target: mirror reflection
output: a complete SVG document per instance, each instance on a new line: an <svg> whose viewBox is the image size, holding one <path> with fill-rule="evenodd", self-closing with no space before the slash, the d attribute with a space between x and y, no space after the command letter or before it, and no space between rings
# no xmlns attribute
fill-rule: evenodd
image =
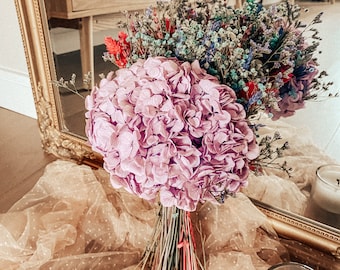
<svg viewBox="0 0 340 270"><path fill-rule="evenodd" d="M329 162L324 159L323 153L315 156L315 160L319 160L322 165L327 164L340 164L340 129L340 101L338 97L334 99L328 99L318 102L308 102L305 109L298 111L294 117L285 119L285 122L298 127L301 126L306 128L306 138L312 138L312 142L321 149L330 158ZM317 25L321 39L319 48L321 53L317 55L320 70L325 70L328 74L327 80L334 82L332 89L337 92L340 88L339 72L340 54L338 53L339 41L334 39L334 34L339 32L339 26L340 19L338 16L340 9L339 3L330 4L329 2L324 3L299 1L298 5L309 10L302 15L305 22L309 22L317 13L323 11L322 19L322 23ZM303 215L331 226L340 229L340 214L333 213L337 211L325 211L328 207L329 202L325 201L316 205L315 200L309 198L308 203ZM334 179L334 186L326 193L327 200L333 196L339 195L339 191L336 185L336 179ZM313 171L313 181L317 180L316 170ZM300 166L309 166L305 162ZM332 203L338 201L335 197ZM308 149L303 150L308 154ZM314 188L318 183L314 182Z"/></svg>
<svg viewBox="0 0 340 270"><path fill-rule="evenodd" d="M51 40L51 48L55 64L56 78L62 78L68 82L71 78L72 74L76 74L76 83L75 87L78 91L81 97L85 97L93 86L99 83L101 74L105 74L117 68L112 63L103 61L102 55L106 50L104 43L105 36L114 36L118 33L117 22L124 20L124 15L122 11L137 11L155 3L155 0L140 0L125 3L116 2L98 1L90 2L83 0L76 0L72 1L62 0L55 1L49 0L45 0L45 4L48 21L49 32ZM70 91L59 87L58 91L60 96L61 106L61 112L63 116L62 130L70 133L85 140L86 138L84 130L85 125L84 120L84 100L77 95L73 95Z"/></svg>
<svg viewBox="0 0 340 270"><path fill-rule="evenodd" d="M111 12L109 7L105 7L100 11L87 6L83 8L78 7L80 11L68 10L65 1L49 1L45 0L52 48L57 78L63 78L70 81L72 73L76 74L76 87L82 97L86 96L92 86L98 84L100 80L100 74L105 74L116 68L112 63L103 61L102 57L106 49L104 43L105 36L117 36L118 31L116 24L123 16L116 7ZM281 120L286 124L298 127L303 126L308 134L304 137L314 140L315 145L324 150L330 159L315 155L315 165L310 173L310 178L316 178L315 171L316 164L323 163L340 163L340 155L337 150L340 146L340 120L339 99L327 99L320 102L308 102L305 109L296 112L296 116ZM308 8L310 12L302 13L303 21L309 22L323 9L323 23L317 26L323 39L320 47L322 54L318 55L321 70L326 70L329 75L328 80L335 82L332 89L340 89L339 71L340 55L337 49L339 42L334 37L339 35L340 31L336 22L340 22L339 16L340 5L336 3L332 5L327 2L297 2L303 8ZM63 88L58 88L61 104L61 111L64 121L63 128L72 134L85 140L84 99ZM288 208L287 210L303 215L340 230L340 215L326 211L317 205L307 197L306 205L301 205L299 209ZM84 84L85 74L91 74L91 85ZM303 194L309 194L311 190L311 185L305 185L302 191ZM264 202L275 206L275 197ZM307 166L306 161L302 161L301 166ZM288 190L287 194L292 195L294 191ZM150 4L143 1L144 6ZM291 204L297 203L289 199ZM295 136L304 136L300 133ZM301 179L306 176L300 175Z"/></svg>
<svg viewBox="0 0 340 270"><path fill-rule="evenodd" d="M67 81L71 80L72 74L75 74L75 88L80 95L75 94L67 89L60 87L58 90L60 95L64 124L64 128L71 133L81 137L85 139L85 128L84 115L85 111L83 98L88 95L92 86L98 84L100 80L100 74L106 74L115 67L111 63L103 61L102 56L106 49L103 43L105 35L110 35L117 30L115 26L116 22L113 14L91 17L82 18L83 14L75 15L75 19L68 19L68 14L65 12L56 12L57 8L46 2L48 21L53 57L55 64L56 76L58 79L62 78Z"/></svg>

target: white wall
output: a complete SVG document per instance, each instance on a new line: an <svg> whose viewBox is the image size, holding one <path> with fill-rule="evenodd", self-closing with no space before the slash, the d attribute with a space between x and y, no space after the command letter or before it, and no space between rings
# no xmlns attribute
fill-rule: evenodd
<svg viewBox="0 0 340 270"><path fill-rule="evenodd" d="M0 106L31 117L36 119L36 114L32 92L25 57L23 45L15 7L14 0L0 0L0 31L1 35L0 50Z"/></svg>

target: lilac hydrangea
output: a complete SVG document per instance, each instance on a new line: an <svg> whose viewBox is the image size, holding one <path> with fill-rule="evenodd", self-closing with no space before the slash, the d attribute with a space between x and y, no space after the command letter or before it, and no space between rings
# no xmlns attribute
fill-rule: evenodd
<svg viewBox="0 0 340 270"><path fill-rule="evenodd" d="M227 86L219 83L217 79L200 68L198 61L191 63L163 57L151 57L146 60L139 60L128 68L118 70L115 74L111 73L96 87L86 99L86 133L93 150L101 154L104 160L104 168L109 172L112 185L116 188L122 188L147 200L159 199L164 206L174 206L187 211L194 211L199 202L210 201L215 202L226 194L234 193L247 184L247 177L249 172L248 161L257 158L259 151L255 137L246 120L246 114L242 105L236 102L235 92Z"/></svg>

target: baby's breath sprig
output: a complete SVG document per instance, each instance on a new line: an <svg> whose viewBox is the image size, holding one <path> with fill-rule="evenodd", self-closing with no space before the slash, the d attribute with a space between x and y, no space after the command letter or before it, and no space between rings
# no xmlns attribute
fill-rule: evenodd
<svg viewBox="0 0 340 270"><path fill-rule="evenodd" d="M73 73L71 76L70 80L65 80L62 76L59 80L53 81L53 84L60 88L63 88L72 93L78 96L83 99L85 99L85 96L81 94L81 91L84 90L88 91L90 90L91 82L91 76L90 72L86 74L84 74L83 83L83 85L84 87L80 89L77 85L77 79L76 74Z"/></svg>
<svg viewBox="0 0 340 270"><path fill-rule="evenodd" d="M260 149L260 153L257 159L251 162L251 166L255 174L258 175L262 174L264 168L278 169L286 172L289 177L291 176L292 168L288 167L287 162L285 161L280 162L279 159L284 157L284 151L290 148L289 147L288 140L279 146L275 146L278 144L276 142L282 139L281 134L277 131L271 136L267 135L262 138L259 143Z"/></svg>

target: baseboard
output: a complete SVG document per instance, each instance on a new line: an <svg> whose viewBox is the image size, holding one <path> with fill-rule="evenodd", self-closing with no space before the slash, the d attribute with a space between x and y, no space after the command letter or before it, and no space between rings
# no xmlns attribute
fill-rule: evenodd
<svg viewBox="0 0 340 270"><path fill-rule="evenodd" d="M33 95L28 74L23 73L8 69L0 66L0 107L2 107L16 112L36 119L37 118Z"/></svg>

